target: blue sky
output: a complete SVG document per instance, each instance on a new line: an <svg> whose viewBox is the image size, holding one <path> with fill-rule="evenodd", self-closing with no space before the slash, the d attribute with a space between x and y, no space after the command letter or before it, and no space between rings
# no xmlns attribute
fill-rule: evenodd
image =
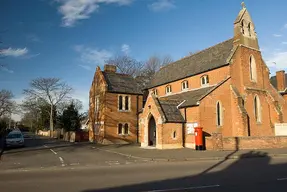
<svg viewBox="0 0 287 192"><path fill-rule="evenodd" d="M4 43L6 57L0 61L6 64L8 68L0 70L0 88L12 90L18 103L23 99L22 90L28 87L30 80L39 77L58 77L65 81L75 89L74 96L83 101L86 110L88 106L88 94L94 72L97 65L103 66L105 60L114 55L126 53L139 60L145 60L152 55L169 55L175 60L185 56L190 52L201 50L232 37L233 33L233 22L241 8L241 0L161 0L31 0L27 1L11 0L0 0L0 7L1 39ZM247 0L245 3L255 25L263 55L273 74L276 70L287 69L287 17L286 13L287 1L283 0L261 1ZM276 65L271 63L276 61Z"/></svg>

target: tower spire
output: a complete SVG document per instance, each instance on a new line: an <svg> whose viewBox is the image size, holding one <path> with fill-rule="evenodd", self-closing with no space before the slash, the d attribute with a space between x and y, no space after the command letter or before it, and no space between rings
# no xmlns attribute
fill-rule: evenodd
<svg viewBox="0 0 287 192"><path fill-rule="evenodd" d="M257 35L255 31L255 27L250 15L246 7L244 2L241 3L242 8L237 16L235 21L234 24L234 34L235 44L233 45L237 45L239 44L254 48L255 49L259 50Z"/></svg>

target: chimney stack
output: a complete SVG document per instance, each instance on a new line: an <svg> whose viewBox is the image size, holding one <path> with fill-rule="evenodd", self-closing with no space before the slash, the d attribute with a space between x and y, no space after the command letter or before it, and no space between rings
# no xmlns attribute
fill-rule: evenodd
<svg viewBox="0 0 287 192"><path fill-rule="evenodd" d="M284 91L286 88L285 72L284 70L283 70L279 71L276 72L277 87L278 91Z"/></svg>
<svg viewBox="0 0 287 192"><path fill-rule="evenodd" d="M116 69L117 70L115 65L107 64L104 66L104 71L107 72L116 73Z"/></svg>

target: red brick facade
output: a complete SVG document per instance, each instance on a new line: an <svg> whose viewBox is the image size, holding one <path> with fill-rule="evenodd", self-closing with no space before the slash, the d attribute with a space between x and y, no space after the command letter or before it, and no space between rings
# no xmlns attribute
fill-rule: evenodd
<svg viewBox="0 0 287 192"><path fill-rule="evenodd" d="M202 127L206 137L210 136L217 133L225 137L250 137L275 136L274 127L275 123L287 123L287 96L279 93L270 83L269 70L262 57L258 44L258 42L251 18L245 7L240 12L234 25L234 30L233 47L226 62L229 64L197 74L155 86L149 89L149 96L142 112L139 117L140 119L141 145L145 147L149 145L150 126L149 121L152 115L156 122L156 143L155 147L161 149L167 148L194 147L194 136L192 132L188 131L188 124L196 123L198 126ZM179 103L177 107L185 122L170 123L166 114L172 109L164 111L161 105L161 99L176 98L176 94L179 100L184 102ZM208 75L210 90L190 106L179 108L187 99L182 99L185 91L195 92L203 88L201 79L204 75ZM280 72L278 80L278 89L282 91L286 87L285 82L285 72ZM189 89L182 91L182 81L188 81ZM171 93L166 94L166 87L171 85ZM242 140L248 146L248 141ZM174 138L173 132L178 136ZM191 96L189 100L195 100Z"/></svg>
<svg viewBox="0 0 287 192"><path fill-rule="evenodd" d="M103 74L105 73L110 74L114 78L128 78L121 74L117 74L115 66L107 65L106 64L104 72L98 67L95 73L90 92L89 122L89 137L90 141L95 141L101 143L114 143L137 142L139 133L138 130L138 117L137 115L141 108L142 110L143 101L142 94L131 93L127 92L118 92L110 91L108 87L114 85L109 85L106 80L107 76ZM128 99L129 106L127 110L119 110L119 100L120 96ZM125 131L124 125L128 125L127 131ZM124 105L124 102L121 104Z"/></svg>

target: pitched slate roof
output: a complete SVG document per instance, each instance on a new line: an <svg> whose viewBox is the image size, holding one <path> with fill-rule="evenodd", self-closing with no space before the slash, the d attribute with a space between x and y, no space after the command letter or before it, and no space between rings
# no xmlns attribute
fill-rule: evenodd
<svg viewBox="0 0 287 192"><path fill-rule="evenodd" d="M270 82L274 87L275 88L277 89L277 81L276 76L272 76L270 79ZM285 83L287 89L287 74L285 74Z"/></svg>
<svg viewBox="0 0 287 192"><path fill-rule="evenodd" d="M160 100L159 98L159 102L162 110L167 121L168 122L180 123L184 122L184 119L179 110L177 107L180 103L180 101L172 100Z"/></svg>
<svg viewBox="0 0 287 192"><path fill-rule="evenodd" d="M131 76L129 75L111 72L106 72L104 71L102 72L106 81L108 85L108 91L111 92L117 93L134 94L142 94L141 88L139 83Z"/></svg>
<svg viewBox="0 0 287 192"><path fill-rule="evenodd" d="M218 68L224 66L228 64L227 59L229 56L233 47L233 38L201 51L197 53L167 65L161 68L154 76L151 80L147 88L150 88L164 84L178 80L191 76L206 72L210 70Z"/></svg>
<svg viewBox="0 0 287 192"><path fill-rule="evenodd" d="M198 101L207 94L214 88L217 86L210 86L212 87L208 87L195 90L191 91L189 91L178 94L162 97L159 99L162 101L167 101L171 100L172 101L176 101L179 103L183 102L182 104L181 104L179 108L189 107L192 106L196 106L198 105Z"/></svg>

